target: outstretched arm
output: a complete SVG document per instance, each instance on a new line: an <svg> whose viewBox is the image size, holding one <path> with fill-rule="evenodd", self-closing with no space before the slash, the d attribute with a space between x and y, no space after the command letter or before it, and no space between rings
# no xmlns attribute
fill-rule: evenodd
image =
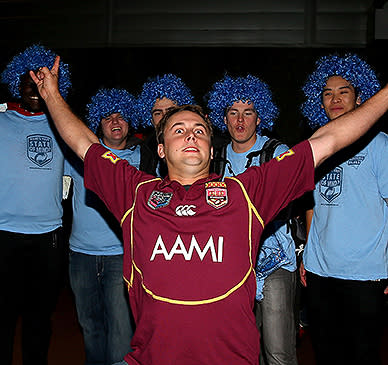
<svg viewBox="0 0 388 365"><path fill-rule="evenodd" d="M50 71L47 67L40 68L36 73L30 70L30 75L36 84L39 92L46 104L50 114L59 133L63 139L76 154L83 160L89 147L94 143L99 143L98 139L94 133L72 112L69 106L62 97L59 92L58 85L59 56L57 56L54 65Z"/></svg>
<svg viewBox="0 0 388 365"><path fill-rule="evenodd" d="M353 143L367 132L379 119L388 109L388 86L386 86L372 97L366 101L359 107L354 110L343 115L333 120L317 130L309 139L313 152L315 167L318 166L329 157L341 149Z"/></svg>

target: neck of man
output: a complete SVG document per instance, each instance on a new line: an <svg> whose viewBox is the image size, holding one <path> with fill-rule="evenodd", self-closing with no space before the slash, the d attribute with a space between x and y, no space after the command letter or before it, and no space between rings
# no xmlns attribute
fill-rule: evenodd
<svg viewBox="0 0 388 365"><path fill-rule="evenodd" d="M180 184L184 186L187 185L191 185L190 186L200 179L207 178L209 175L209 166L206 167L206 168L200 171L190 171L190 169L185 169L185 171L181 171L173 168L168 167L168 176L171 181L176 181L180 183Z"/></svg>
<svg viewBox="0 0 388 365"><path fill-rule="evenodd" d="M37 113L41 113L43 112L43 108L40 105L35 107L31 107L28 103L24 103L22 100L19 105L20 105L20 107L28 112L33 114Z"/></svg>
<svg viewBox="0 0 388 365"><path fill-rule="evenodd" d="M256 142L257 138L256 133L254 136L247 141L243 142L241 142L232 139L232 148L234 152L239 153L244 153L251 149L254 145Z"/></svg>
<svg viewBox="0 0 388 365"><path fill-rule="evenodd" d="M116 149L116 150L120 150L125 149L126 145L126 139L125 139L121 141L120 140L116 141L107 141L103 136L102 140L105 145L109 148Z"/></svg>

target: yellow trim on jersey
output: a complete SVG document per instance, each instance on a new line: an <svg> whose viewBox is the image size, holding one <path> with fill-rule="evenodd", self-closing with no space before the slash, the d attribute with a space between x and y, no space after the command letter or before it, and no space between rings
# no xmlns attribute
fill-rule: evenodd
<svg viewBox="0 0 388 365"><path fill-rule="evenodd" d="M248 221L249 243L249 261L250 265L248 270L240 282L224 293L216 297L199 300L182 300L165 297L156 294L144 284L144 277L142 271L137 266L134 260L133 249L134 251L133 242L133 211L135 206L138 189L141 185L158 179L149 180L139 184L136 188L134 203L132 207L125 213L121 221L121 225L128 215L132 213L131 226L131 234L130 239L132 267L130 280L124 279L128 286L128 287L133 287L134 273L134 268L141 277L141 285L144 291L154 299L160 301L172 304L191 306L207 304L213 303L224 299L240 288L246 281L250 275L255 273L253 264L252 263L252 210L263 227L264 227L263 221L253 205L242 183L237 179L231 177L231 179L236 181L239 185L247 202L248 213L249 217Z"/></svg>
<svg viewBox="0 0 388 365"><path fill-rule="evenodd" d="M135 191L135 195L132 207L126 211L120 221L121 228L125 220L128 216L130 213L132 217L134 208L136 204L136 201L139 187L147 183L156 181L157 180L162 180L159 178L152 178L154 179L147 180L138 184L136 187ZM130 281L125 280L128 284L128 285L132 287L133 279L133 268L134 264L133 257L133 218L131 218L130 229L130 237L131 257L132 263L131 276Z"/></svg>
<svg viewBox="0 0 388 365"><path fill-rule="evenodd" d="M225 177L225 179L231 179L237 182L240 186L251 209L252 209L263 228L264 228L265 225L263 220L257 211L255 207L252 203L245 189L245 188L241 182L241 181L234 177Z"/></svg>
<svg viewBox="0 0 388 365"><path fill-rule="evenodd" d="M145 286L141 270L140 270L133 261L133 265L138 273L139 273L142 279L141 284L145 292L150 295L153 299L165 302L172 304L177 304L191 306L197 305L208 304L224 299L243 285L253 270L252 263L249 269L242 280L236 285L222 295L212 298L200 300L181 300L164 297L155 294L149 289Z"/></svg>
<svg viewBox="0 0 388 365"><path fill-rule="evenodd" d="M141 185L158 180L162 180L159 178L153 178L155 179L147 180L138 184L135 191L135 195L133 204L131 208L126 211L121 219L120 224L121 228L122 226L122 225L127 216L133 211L135 204L138 190Z"/></svg>

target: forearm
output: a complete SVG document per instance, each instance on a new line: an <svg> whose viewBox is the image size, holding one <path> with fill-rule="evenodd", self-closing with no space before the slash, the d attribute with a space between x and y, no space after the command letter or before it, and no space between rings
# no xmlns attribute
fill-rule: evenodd
<svg viewBox="0 0 388 365"><path fill-rule="evenodd" d="M306 243L307 241L311 225L313 214L313 209L310 209L306 211Z"/></svg>
<svg viewBox="0 0 388 365"><path fill-rule="evenodd" d="M367 132L379 119L388 109L388 87L386 86L375 95L365 102L359 107L354 110L343 115L333 120L317 130L309 139L313 151L315 166L317 166L329 157L341 149L353 143Z"/></svg>
<svg viewBox="0 0 388 365"><path fill-rule="evenodd" d="M83 160L91 144L100 142L99 141L95 134L72 112L69 106L58 92L49 95L45 100L47 107L57 129L59 133L67 145Z"/></svg>

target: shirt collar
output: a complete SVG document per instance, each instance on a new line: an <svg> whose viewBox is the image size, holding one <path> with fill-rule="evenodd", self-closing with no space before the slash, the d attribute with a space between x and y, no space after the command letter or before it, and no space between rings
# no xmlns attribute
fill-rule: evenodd
<svg viewBox="0 0 388 365"><path fill-rule="evenodd" d="M7 104L7 109L9 110L13 110L19 113L20 114L27 116L38 116L46 114L43 112L37 112L35 113L28 111L21 107L21 106L19 103L9 102Z"/></svg>
<svg viewBox="0 0 388 365"><path fill-rule="evenodd" d="M221 176L214 173L211 173L210 175L204 178L195 181L193 185L196 185L203 184L210 181L217 181L221 179ZM177 184L183 187L181 184L174 180L172 182L167 175L162 181L160 184L160 187L163 188L170 185Z"/></svg>

